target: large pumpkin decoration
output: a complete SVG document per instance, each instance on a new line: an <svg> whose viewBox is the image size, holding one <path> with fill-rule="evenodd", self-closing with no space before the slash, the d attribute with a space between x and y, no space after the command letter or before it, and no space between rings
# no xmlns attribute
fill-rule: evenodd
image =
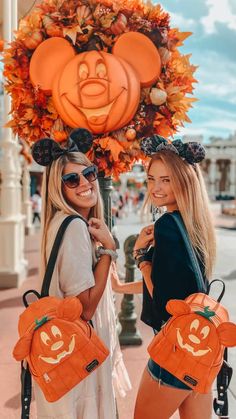
<svg viewBox="0 0 236 419"><path fill-rule="evenodd" d="M103 362L107 357L109 352L103 343L95 333L92 327L80 318L82 311L82 305L77 297L69 297L62 300L54 297L45 297L33 303L21 314L19 322L19 332L20 338L14 348L13 355L16 360L20 361L26 359L28 363L35 380L41 388L47 400L51 402L56 401L87 376Z"/></svg>
<svg viewBox="0 0 236 419"><path fill-rule="evenodd" d="M20 22L14 39L3 53L4 64L5 88L12 98L12 119L8 124L19 137L27 141L31 145L40 138L50 137L59 142L66 140L72 128L80 126L92 130L94 137L93 146L88 156L98 167L99 171L116 177L121 173L130 169L135 160L144 158L138 143L143 137L157 134L166 137L170 137L189 120L187 113L195 99L191 96L193 92L193 85L196 81L193 75L196 69L189 61L190 55L181 55L179 48L190 34L170 27L170 15L162 9L160 5L140 0L127 1L123 0L78 0L41 0Z"/></svg>
<svg viewBox="0 0 236 419"><path fill-rule="evenodd" d="M140 85L147 87L153 84L158 78L160 74L160 57L155 46L145 35L132 32L120 36L113 48L113 54L100 51L88 51L75 56L73 49L69 43L61 38L54 37L43 42L35 51L30 61L30 75L32 83L45 91L52 90L54 104L63 121L71 127L81 127L86 128L96 134L106 133L121 128L131 120L137 109L140 99Z"/></svg>
<svg viewBox="0 0 236 419"><path fill-rule="evenodd" d="M160 365L178 378L194 390L200 393L206 393L210 391L212 384L220 369L223 361L223 357L224 347L236 346L236 325L228 321L228 312L221 304L215 301L207 295L199 293L193 294L184 300L170 300L167 304L166 309L173 316L155 337L149 346L148 351L152 359Z"/></svg>

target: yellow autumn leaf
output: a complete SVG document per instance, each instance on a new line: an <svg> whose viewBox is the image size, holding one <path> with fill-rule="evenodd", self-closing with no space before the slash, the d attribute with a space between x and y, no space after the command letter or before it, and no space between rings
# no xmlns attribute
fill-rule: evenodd
<svg viewBox="0 0 236 419"><path fill-rule="evenodd" d="M191 33L193 32L182 32L178 31L177 36L180 41L184 41L186 39L193 34Z"/></svg>
<svg viewBox="0 0 236 419"><path fill-rule="evenodd" d="M109 13L105 15L100 18L100 21L103 28L110 28L110 27L114 20L116 15L115 13Z"/></svg>
<svg viewBox="0 0 236 419"><path fill-rule="evenodd" d="M63 35L64 37L68 36L72 41L72 42L75 46L77 35L77 33L83 33L81 28L80 25L78 25L71 27L63 28Z"/></svg>

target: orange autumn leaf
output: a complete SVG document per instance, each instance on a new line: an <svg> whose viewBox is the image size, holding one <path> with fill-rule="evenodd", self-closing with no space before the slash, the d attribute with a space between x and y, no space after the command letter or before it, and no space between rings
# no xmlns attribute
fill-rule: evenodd
<svg viewBox="0 0 236 419"><path fill-rule="evenodd" d="M53 121L49 118L45 117L43 117L41 121L41 126L43 130L47 130L51 129L52 125L53 125Z"/></svg>
<svg viewBox="0 0 236 419"><path fill-rule="evenodd" d="M120 152L124 150L124 149L118 142L118 141L113 138L109 137L105 137L100 139L99 140L99 145L105 150L109 150L114 160L114 161L118 161Z"/></svg>
<svg viewBox="0 0 236 419"><path fill-rule="evenodd" d="M55 141L60 142L64 141L68 138L68 134L64 131L52 131L53 137Z"/></svg>
<svg viewBox="0 0 236 419"><path fill-rule="evenodd" d="M34 110L31 108L27 108L24 114L23 119L26 120L32 120L34 116Z"/></svg>

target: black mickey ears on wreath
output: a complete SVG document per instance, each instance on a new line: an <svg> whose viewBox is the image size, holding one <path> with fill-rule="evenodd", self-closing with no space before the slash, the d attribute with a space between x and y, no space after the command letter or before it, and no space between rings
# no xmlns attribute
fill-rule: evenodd
<svg viewBox="0 0 236 419"><path fill-rule="evenodd" d="M200 143L194 142L183 143L180 139L175 140L170 143L163 137L157 135L153 135L153 136L142 139L140 143L140 147L144 154L150 157L159 151L164 150L169 150L173 152L178 155L185 160L190 164L200 163L205 157L206 152L204 147Z"/></svg>
<svg viewBox="0 0 236 419"><path fill-rule="evenodd" d="M79 151L85 154L92 147L93 139L91 132L86 129L82 128L76 128L71 132L69 137L77 146Z"/></svg>
<svg viewBox="0 0 236 419"><path fill-rule="evenodd" d="M34 159L39 165L46 166L50 165L54 160L56 160L63 155L73 152L81 152L85 154L91 147L93 142L93 137L91 133L87 129L81 128L77 128L72 131L69 136L67 143L67 147L63 148L59 146L57 142L50 138L44 138L37 141L32 147L32 155Z"/></svg>

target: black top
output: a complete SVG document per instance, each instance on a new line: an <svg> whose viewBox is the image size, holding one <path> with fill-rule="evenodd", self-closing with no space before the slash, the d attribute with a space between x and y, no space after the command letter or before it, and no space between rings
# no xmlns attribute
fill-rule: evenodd
<svg viewBox="0 0 236 419"><path fill-rule="evenodd" d="M150 250L147 259L152 260L152 266L151 277L153 284L153 298L149 295L145 282L143 282L143 306L141 316L142 321L153 328L159 330L163 321L169 320L170 314L166 311L165 307L169 299L184 299L192 293L199 292L197 282L195 275L195 270L191 262L180 231L174 219L168 213L164 213L155 223L154 229L155 247ZM203 276L205 280L204 268L200 260L198 259ZM176 211L179 215L181 217L180 213Z"/></svg>

